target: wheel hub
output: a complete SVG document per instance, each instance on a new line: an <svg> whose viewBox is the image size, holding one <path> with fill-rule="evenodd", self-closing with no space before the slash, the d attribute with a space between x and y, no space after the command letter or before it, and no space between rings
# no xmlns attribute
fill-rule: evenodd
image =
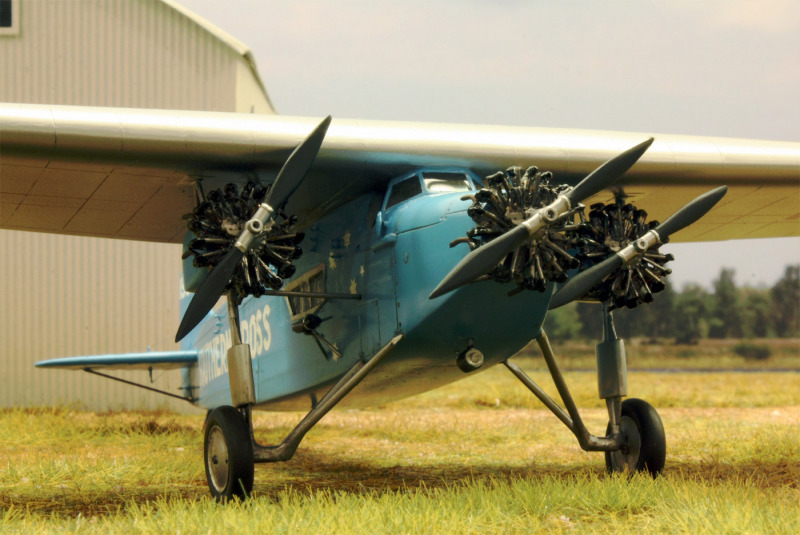
<svg viewBox="0 0 800 535"><path fill-rule="evenodd" d="M623 416L620 422L620 432L623 437L623 443L620 449L610 453L614 471L632 473L636 471L641 449L641 439L638 428L635 421L631 417Z"/></svg>
<svg viewBox="0 0 800 535"><path fill-rule="evenodd" d="M210 475L211 482L216 490L221 493L226 487L228 480L229 467L228 450L222 430L215 425L208 434L208 472Z"/></svg>

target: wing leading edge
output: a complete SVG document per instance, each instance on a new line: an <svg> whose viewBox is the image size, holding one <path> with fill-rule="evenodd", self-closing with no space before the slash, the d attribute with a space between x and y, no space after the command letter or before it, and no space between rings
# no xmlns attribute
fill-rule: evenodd
<svg viewBox="0 0 800 535"><path fill-rule="evenodd" d="M0 228L176 243L181 243L185 229L181 216L191 210L194 196L192 182L200 179L207 188L254 179L270 183L287 156L318 122L316 118L201 112L8 104L0 104ZM606 159L652 135L618 132L368 121L334 120L314 167L286 210L297 215L304 226L365 192L382 189L393 176L420 166L462 166L484 175L511 165L533 166L553 171L559 180L573 185ZM704 220L675 235L673 242L800 235L800 143L663 135L655 135L656 142L622 181L623 192L654 219L662 219L709 187L728 184L729 194ZM613 194L604 192L586 202L608 201Z"/></svg>

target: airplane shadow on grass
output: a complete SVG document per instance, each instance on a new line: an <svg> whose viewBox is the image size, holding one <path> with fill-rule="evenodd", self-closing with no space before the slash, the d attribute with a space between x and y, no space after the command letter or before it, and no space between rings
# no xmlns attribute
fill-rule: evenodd
<svg viewBox="0 0 800 535"><path fill-rule="evenodd" d="M352 462L304 451L288 463L257 465L253 498L279 503L290 495L312 496L319 493L363 495L416 493L439 489L467 488L479 482L487 483L491 486L520 481L544 479L579 484L586 481L611 477L606 473L602 457L578 464L549 463L532 463L526 466L516 466L476 462L470 465L458 464L434 464L379 466L369 462ZM0 493L0 509L15 508L37 514L51 515L56 514L67 517L108 515L124 511L134 504L141 508L158 508L165 503L180 500L194 501L210 499L203 476L165 485L154 482L151 487L145 480L135 487L93 490L64 488L52 489L38 489L36 493ZM800 488L800 463L794 461L727 463L716 463L705 461L681 461L668 464L663 477L698 482L711 486L730 483L765 488L782 486L795 489Z"/></svg>
<svg viewBox="0 0 800 535"><path fill-rule="evenodd" d="M473 482L481 480L501 483L529 479L562 479L566 482L611 477L605 470L603 457L587 459L586 463L537 462L524 466L476 462L470 465L460 463L378 466L365 462L345 461L299 452L294 460L284 465L257 465L254 496L277 498L285 493L288 484L295 492L308 495L321 491L371 494L386 492L398 492L467 486ZM704 482L711 485L727 482L740 482L761 488L780 486L800 489L800 463L791 461L730 463L712 463L705 461L683 461L669 464L662 477Z"/></svg>

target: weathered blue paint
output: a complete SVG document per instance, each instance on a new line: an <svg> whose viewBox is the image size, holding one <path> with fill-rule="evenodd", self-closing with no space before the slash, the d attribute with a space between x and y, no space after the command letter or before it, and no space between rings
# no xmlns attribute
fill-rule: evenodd
<svg viewBox="0 0 800 535"><path fill-rule="evenodd" d="M357 407L383 403L425 391L467 377L456 365L457 355L472 344L486 356L483 370L512 356L539 334L552 291L524 292L509 298L508 293L514 286L487 282L474 283L431 301L429 293L467 252L467 244L449 248L451 240L463 236L474 224L465 211L471 202L461 199L465 191L438 193L424 191L423 170L406 174L388 183L389 192L393 184L416 176L422 192L391 207L386 207L387 190L368 193L323 217L305 230L304 253L296 262L297 273L286 285L323 266L325 292L359 294L360 300L331 300L315 313L325 319L318 331L343 354L338 361L322 353L312 337L292 332L292 323L303 316L293 316L287 297L246 298L240 307L242 341L250 345L256 390L257 408L273 410L305 410L359 360L368 360L400 332L405 337L369 376L341 402L341 406ZM183 390L194 393L196 405L207 408L231 404L226 352L232 343L226 305L222 304L182 341L180 352L148 360L133 356L79 358L64 365L99 368L125 363L182 366ZM185 264L185 276L191 288L198 286L204 272ZM471 187L479 186L479 179L469 171L450 168L436 170L467 173ZM184 289L182 279L180 309L183 314L192 296Z"/></svg>
<svg viewBox="0 0 800 535"><path fill-rule="evenodd" d="M338 362L325 357L311 337L291 332L291 312L286 297L247 298L240 308L243 341L251 345L258 408L277 410L305 410L359 359L367 360L398 333L404 333L404 339L361 385L344 399L341 406L364 406L402 398L466 377L456 366L456 356L471 343L485 354L487 368L515 354L540 332L551 291L542 294L527 292L508 298L511 287L490 282L473 284L435 300L428 299L431 290L465 254L467 246L448 247L451 240L464 235L474 224L465 212L470 203L460 199L466 192L438 193L425 192L385 210L385 191L365 195L317 221L306 233L303 256L297 261L297 277L324 264L326 292L361 294L361 300L330 300L318 315L327 319L318 330L343 353ZM197 330L198 334L185 344L199 348L199 406L211 407L230 403L225 353L231 342L226 309L222 307ZM411 173L391 182L396 183L415 174ZM469 172L471 182L478 183L477 178Z"/></svg>

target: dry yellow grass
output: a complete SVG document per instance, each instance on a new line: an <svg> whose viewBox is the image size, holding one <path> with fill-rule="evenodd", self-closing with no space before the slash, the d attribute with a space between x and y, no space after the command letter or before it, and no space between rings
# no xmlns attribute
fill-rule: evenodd
<svg viewBox="0 0 800 535"><path fill-rule="evenodd" d="M0 410L0 532L234 533L272 532L329 533L574 532L797 533L800 524L800 373L748 373L682 374L630 373L630 392L657 405L667 432L668 450L665 474L656 481L638 477L630 481L605 474L602 454L581 452L573 436L501 367L445 388L371 410L333 412L308 435L294 459L287 463L257 466L254 498L246 504L220 508L209 499L202 462L202 417L149 412L90 413L67 409ZM605 429L607 414L597 398L594 373L570 372L567 376L590 429L598 434ZM262 444L279 441L303 415L256 413L257 437ZM534 371L534 378L552 391L547 375ZM537 361L521 359L522 366L536 370Z"/></svg>

